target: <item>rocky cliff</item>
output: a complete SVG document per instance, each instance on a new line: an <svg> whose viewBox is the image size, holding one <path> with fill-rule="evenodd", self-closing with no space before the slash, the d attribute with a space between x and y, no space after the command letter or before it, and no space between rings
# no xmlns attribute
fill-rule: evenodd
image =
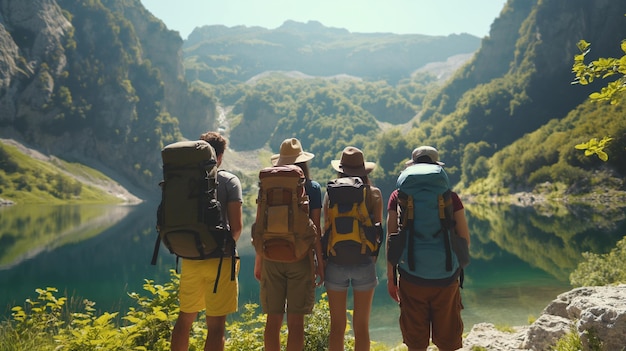
<svg viewBox="0 0 626 351"><path fill-rule="evenodd" d="M215 105L206 94L191 91L183 78L182 57L182 40L178 34L169 30L143 8L139 0L107 0L86 3L78 0L0 0L0 137L15 139L46 154L52 154L102 170L123 184L145 194L152 192L161 176L159 151L166 144L185 137L196 138L199 131L211 127L215 119ZM182 133L179 124L187 127Z"/></svg>

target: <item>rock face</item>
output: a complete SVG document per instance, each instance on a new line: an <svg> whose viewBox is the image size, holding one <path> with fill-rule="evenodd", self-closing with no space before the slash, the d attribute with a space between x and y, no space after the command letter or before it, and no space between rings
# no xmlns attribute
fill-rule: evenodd
<svg viewBox="0 0 626 351"><path fill-rule="evenodd" d="M183 77L182 52L182 39L144 9L139 1L111 0L99 2L86 2L70 0L0 0L0 137L14 140L45 153L100 170L129 188L137 189L137 195L143 198L155 195L156 184L162 176L160 150L165 144L184 137L197 138L201 132L215 123L215 106L208 95L201 93L191 93ZM185 133L179 125L188 126Z"/></svg>
<svg viewBox="0 0 626 351"><path fill-rule="evenodd" d="M482 347L488 350L498 351L513 350L539 351L548 350L564 335L573 330L580 334L584 351L592 350L591 346L601 344L602 350L615 351L626 349L626 284L612 287L586 287L574 289L560 295L546 307L538 319L528 327L516 327L513 332L504 332L497 330L492 324L482 323L474 325L464 342L464 350L470 350L474 347Z"/></svg>

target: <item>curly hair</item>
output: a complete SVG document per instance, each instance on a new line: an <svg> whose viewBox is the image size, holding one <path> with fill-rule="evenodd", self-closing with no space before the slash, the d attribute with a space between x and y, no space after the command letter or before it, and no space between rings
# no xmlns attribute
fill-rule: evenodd
<svg viewBox="0 0 626 351"><path fill-rule="evenodd" d="M217 155L222 155L225 151L227 147L228 141L225 137L218 133L213 131L209 131L204 133L200 136L200 139L205 141L209 143L214 149Z"/></svg>

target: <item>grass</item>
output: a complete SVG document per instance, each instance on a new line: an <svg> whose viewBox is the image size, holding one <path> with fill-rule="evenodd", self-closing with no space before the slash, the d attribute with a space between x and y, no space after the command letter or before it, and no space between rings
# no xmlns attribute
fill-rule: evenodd
<svg viewBox="0 0 626 351"><path fill-rule="evenodd" d="M95 203L112 204L125 202L97 185L116 184L113 180L98 171L76 163L71 163L52 157L45 159L34 158L20 151L16 146L0 143L0 198L21 204L44 204Z"/></svg>

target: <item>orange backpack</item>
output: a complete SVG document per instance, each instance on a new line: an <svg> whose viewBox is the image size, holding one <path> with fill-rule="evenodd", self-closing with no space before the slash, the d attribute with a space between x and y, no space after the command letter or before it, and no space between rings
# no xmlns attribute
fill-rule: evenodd
<svg viewBox="0 0 626 351"><path fill-rule="evenodd" d="M306 180L303 171L296 165L285 165L264 168L259 173L259 191L257 201L257 212L256 221L252 229L252 241L257 254L262 255L266 260L281 262L296 262L310 254L317 237L315 224L309 217L309 199L305 191L304 185Z"/></svg>

